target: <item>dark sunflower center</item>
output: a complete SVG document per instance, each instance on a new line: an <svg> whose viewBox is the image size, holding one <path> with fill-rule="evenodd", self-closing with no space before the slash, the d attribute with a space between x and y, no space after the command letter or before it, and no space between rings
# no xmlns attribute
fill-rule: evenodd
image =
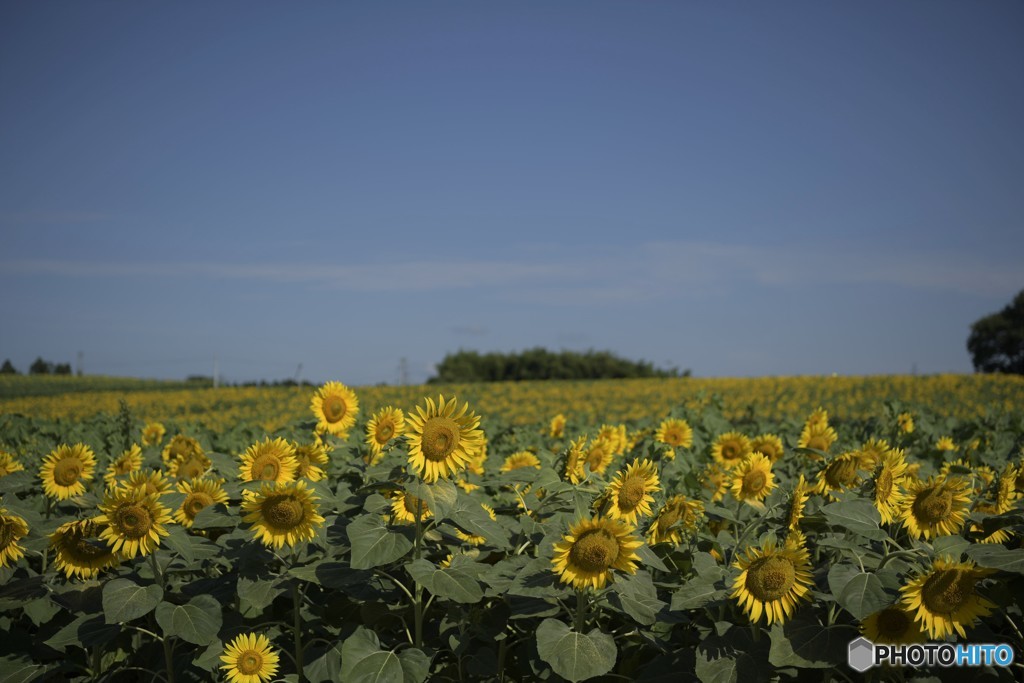
<svg viewBox="0 0 1024 683"><path fill-rule="evenodd" d="M958 611L972 592L973 586L969 585L969 576L967 572L957 569L939 570L926 580L922 588L922 602L932 613L949 614Z"/></svg>
<svg viewBox="0 0 1024 683"><path fill-rule="evenodd" d="M682 507L674 505L665 508L659 516L657 523L658 531L662 533L666 532L682 518Z"/></svg>
<svg viewBox="0 0 1024 683"><path fill-rule="evenodd" d="M882 470L876 480L876 497L881 500L888 500L893 490L893 479L892 472L887 467Z"/></svg>
<svg viewBox="0 0 1024 683"><path fill-rule="evenodd" d="M125 459L123 460L119 460L115 465L115 473L119 475L127 474L132 471L132 464L130 460Z"/></svg>
<svg viewBox="0 0 1024 683"><path fill-rule="evenodd" d="M392 424L388 423L382 423L377 426L376 435L377 441L382 444L391 439L394 434L394 428Z"/></svg>
<svg viewBox="0 0 1024 683"><path fill-rule="evenodd" d="M187 497L183 507L188 517L192 519L203 509L214 503L213 498L207 493L200 491L194 491Z"/></svg>
<svg viewBox="0 0 1024 683"><path fill-rule="evenodd" d="M613 534L603 529L595 529L586 532L577 538L570 549L569 558L572 564L587 572L602 572L607 570L617 558L619 553L619 545Z"/></svg>
<svg viewBox="0 0 1024 683"><path fill-rule="evenodd" d="M882 611L879 615L877 621L877 627L880 635L890 638L897 638L901 637L905 634L912 623L907 613L900 609L890 607Z"/></svg>
<svg viewBox="0 0 1024 683"><path fill-rule="evenodd" d="M240 673L247 675L255 675L262 669L263 659L260 653L251 650L247 650L240 655L237 661L237 667Z"/></svg>
<svg viewBox="0 0 1024 683"><path fill-rule="evenodd" d="M104 545L89 542L89 540L80 535L76 535L64 543L64 553L82 564L88 564L98 559L106 557L111 554L109 548Z"/></svg>
<svg viewBox="0 0 1024 683"><path fill-rule="evenodd" d="M645 483L643 478L637 477L631 477L624 482L620 489L618 497L618 507L625 510L633 510L638 506L645 496Z"/></svg>
<svg viewBox="0 0 1024 683"><path fill-rule="evenodd" d="M141 538L147 535L151 530L153 523L150 511L143 505L136 502L130 502L119 507L115 515L116 525L120 532L130 538Z"/></svg>
<svg viewBox="0 0 1024 683"><path fill-rule="evenodd" d="M426 502L419 498L408 493L406 493L403 500L406 510L415 517L417 515L422 518L429 512L429 507Z"/></svg>
<svg viewBox="0 0 1024 683"><path fill-rule="evenodd" d="M795 583L795 568L792 562L785 557L777 556L759 558L753 562L747 570L746 589L757 599L764 602L779 600L791 590Z"/></svg>
<svg viewBox="0 0 1024 683"><path fill-rule="evenodd" d="M15 525L4 517L0 517L0 550L4 550L15 541Z"/></svg>
<svg viewBox="0 0 1024 683"><path fill-rule="evenodd" d="M849 459L844 459L834 462L827 468L825 476L826 480L831 487L836 488L841 488L849 486L855 483L857 472L856 461Z"/></svg>
<svg viewBox="0 0 1024 683"><path fill-rule="evenodd" d="M330 397L323 402L323 413L327 421L333 423L341 421L345 416L347 412L347 405L343 399L339 397Z"/></svg>
<svg viewBox="0 0 1024 683"><path fill-rule="evenodd" d="M670 428L665 435L665 440L668 445L675 446L681 446L683 442L683 435L682 431L676 428Z"/></svg>
<svg viewBox="0 0 1024 683"><path fill-rule="evenodd" d="M254 458L251 468L251 474L255 480L277 481L281 467L281 463L278 457L273 454L264 454Z"/></svg>
<svg viewBox="0 0 1024 683"><path fill-rule="evenodd" d="M737 445L731 443L723 444L721 451L723 459L730 460L738 458L740 454L740 450Z"/></svg>
<svg viewBox="0 0 1024 683"><path fill-rule="evenodd" d="M54 469L54 480L58 485L66 487L75 484L81 476L82 470L82 462L77 458L66 458L57 462Z"/></svg>
<svg viewBox="0 0 1024 683"><path fill-rule="evenodd" d="M914 515L917 519L929 524L935 524L946 520L952 512L953 496L951 492L940 486L926 490L916 496L912 506Z"/></svg>
<svg viewBox="0 0 1024 683"><path fill-rule="evenodd" d="M201 460L193 457L188 459L179 466L178 471L178 477L181 479L190 479L199 477L204 473L205 468Z"/></svg>
<svg viewBox="0 0 1024 683"><path fill-rule="evenodd" d="M765 487L767 483L767 478L764 472L760 470L753 470L743 476L742 489L747 493L752 494L756 494L762 491Z"/></svg>
<svg viewBox="0 0 1024 683"><path fill-rule="evenodd" d="M807 447L819 450L828 451L829 445L827 438L823 435L815 434L808 439Z"/></svg>
<svg viewBox="0 0 1024 683"><path fill-rule="evenodd" d="M290 496L271 496L262 505L262 512L265 519L274 527L278 529L291 529L301 524L304 518L304 510L301 502Z"/></svg>
<svg viewBox="0 0 1024 683"><path fill-rule="evenodd" d="M456 448L460 441L460 430L458 424L452 419L445 417L434 417L427 421L423 428L422 443L421 451L426 459L436 462L444 461Z"/></svg>

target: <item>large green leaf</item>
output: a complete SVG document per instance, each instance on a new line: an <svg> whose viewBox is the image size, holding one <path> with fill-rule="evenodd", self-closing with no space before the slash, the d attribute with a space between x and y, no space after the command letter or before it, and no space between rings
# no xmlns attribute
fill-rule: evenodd
<svg viewBox="0 0 1024 683"><path fill-rule="evenodd" d="M145 615L155 608L160 602L163 596L163 590L158 585L140 586L128 579L120 578L111 581L104 586L102 600L104 615L107 624L125 623Z"/></svg>
<svg viewBox="0 0 1024 683"><path fill-rule="evenodd" d="M620 577L612 584L614 591L613 595L621 609L642 625L652 625L656 620L656 615L667 604L657 598L657 591L649 574L642 570L633 575L627 575Z"/></svg>
<svg viewBox="0 0 1024 683"><path fill-rule="evenodd" d="M837 597L851 580L856 576L862 573L859 567L848 563L836 563L830 567L827 575L829 588L833 595Z"/></svg>
<svg viewBox="0 0 1024 683"><path fill-rule="evenodd" d="M192 544L188 534L183 527L176 525L169 525L166 527L168 534L162 541L164 545L179 555L188 564L194 563L196 559Z"/></svg>
<svg viewBox="0 0 1024 683"><path fill-rule="evenodd" d="M156 608L156 620L166 636L175 636L195 645L207 645L215 639L222 623L221 605L209 595L200 595L193 598L183 605L174 605L162 601Z"/></svg>
<svg viewBox="0 0 1024 683"><path fill-rule="evenodd" d="M608 673L614 666L617 655L616 645L612 637L596 628L585 634L574 631L561 621L554 619L545 619L537 629L536 635L538 652L542 660L549 664L555 673L572 682L581 681Z"/></svg>
<svg viewBox="0 0 1024 683"><path fill-rule="evenodd" d="M870 501L861 499L832 503L824 506L821 510L830 525L839 527L852 532L872 538L883 532L879 531L880 516L878 511Z"/></svg>
<svg viewBox="0 0 1024 683"><path fill-rule="evenodd" d="M400 527L389 528L380 516L369 514L358 518L348 526L347 531L351 548L351 566L355 569L368 569L393 562L404 556L414 546L408 535L409 529Z"/></svg>
<svg viewBox="0 0 1024 683"><path fill-rule="evenodd" d="M984 544L977 544L966 550L967 555L982 567L1017 573L1024 573L1024 548L1020 548L1011 550L1000 545Z"/></svg>
<svg viewBox="0 0 1024 683"><path fill-rule="evenodd" d="M429 484L415 478L406 485L407 492L425 502L432 513L434 520L439 521L448 518L456 507L458 490L452 482L446 479L438 479L435 483Z"/></svg>
<svg viewBox="0 0 1024 683"><path fill-rule="evenodd" d="M275 580L250 580L240 576L237 586L240 610L244 617L254 617L260 615L274 600L277 596L284 592L284 588L278 585Z"/></svg>
<svg viewBox="0 0 1024 683"><path fill-rule="evenodd" d="M848 581L838 595L834 596L842 607L858 620L862 619L880 610L893 602L893 598L886 593L878 577L869 573L863 573L855 576Z"/></svg>
<svg viewBox="0 0 1024 683"><path fill-rule="evenodd" d="M380 643L375 633L363 627L359 627L342 645L341 680L350 683L404 683L404 671L400 660L394 652L381 650Z"/></svg>
<svg viewBox="0 0 1024 683"><path fill-rule="evenodd" d="M414 579L432 593L440 597L451 599L456 602L472 604L481 601L483 597L483 591L478 580L470 573L464 569L458 567L440 568L427 560L421 559L408 564L407 568Z"/></svg>
<svg viewBox="0 0 1024 683"><path fill-rule="evenodd" d="M200 530L214 528L235 528L238 524L241 518L226 513L227 509L222 503L205 507L197 514L193 522L193 529Z"/></svg>
<svg viewBox="0 0 1024 683"><path fill-rule="evenodd" d="M700 577L688 581L672 595L670 608L673 612L700 608L709 602L722 596L726 591L717 587L715 583Z"/></svg>
<svg viewBox="0 0 1024 683"><path fill-rule="evenodd" d="M48 668L22 659L5 658L0 660L0 683L26 683L35 680L43 674Z"/></svg>

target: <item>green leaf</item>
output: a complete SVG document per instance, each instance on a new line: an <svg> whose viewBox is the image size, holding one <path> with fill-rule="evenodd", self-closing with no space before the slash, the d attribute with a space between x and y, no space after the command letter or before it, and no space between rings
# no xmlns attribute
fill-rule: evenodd
<svg viewBox="0 0 1024 683"><path fill-rule="evenodd" d="M873 536L879 530L880 516L877 510L871 502L866 500L852 500L842 502L832 503L824 506L821 510L830 525L840 527L858 534Z"/></svg>
<svg viewBox="0 0 1024 683"><path fill-rule="evenodd" d="M192 528L200 530L215 528L233 528L237 526L239 521L237 517L227 514L227 508L222 504L218 504L204 507L195 517Z"/></svg>
<svg viewBox="0 0 1024 683"><path fill-rule="evenodd" d="M542 660L549 664L555 673L572 682L580 681L608 673L614 666L617 655L616 645L612 637L596 629L584 634L573 631L565 624L558 620L549 618L544 620L537 629L536 635L538 652Z"/></svg>
<svg viewBox="0 0 1024 683"><path fill-rule="evenodd" d="M403 679L404 683L423 683L427 678L430 672L430 658L422 651L418 649L410 648L401 651L398 655L403 671Z"/></svg>
<svg viewBox="0 0 1024 683"><path fill-rule="evenodd" d="M342 645L341 680L351 683L404 683L404 671L396 653L381 650L379 640L374 632L360 626Z"/></svg>
<svg viewBox="0 0 1024 683"><path fill-rule="evenodd" d="M971 544L964 538L958 535L949 535L936 538L932 543L933 549L936 555L949 555L958 560L962 554Z"/></svg>
<svg viewBox="0 0 1024 683"><path fill-rule="evenodd" d="M200 595L192 598L186 605L174 605L162 601L156 608L156 620L166 636L176 636L192 644L203 646L214 640L222 624L222 613L220 604L213 598L207 595Z"/></svg>
<svg viewBox="0 0 1024 683"><path fill-rule="evenodd" d="M193 660L193 664L204 671L213 672L222 664L220 657L223 653L224 649L224 645L222 641L214 638L200 656Z"/></svg>
<svg viewBox="0 0 1024 683"><path fill-rule="evenodd" d="M167 525L166 528L169 534L161 541L164 545L179 555L190 565L195 562L196 557L188 534L183 527L176 525Z"/></svg>
<svg viewBox="0 0 1024 683"><path fill-rule="evenodd" d="M692 567L695 574L705 581L716 581L720 580L726 576L727 572L723 566L709 553L705 552L694 552L692 559Z"/></svg>
<svg viewBox="0 0 1024 683"><path fill-rule="evenodd" d="M471 604L479 602L483 599L483 592L479 582L466 570L455 567L443 569L424 559L420 559L408 564L407 568L411 576L420 584L437 596L450 599L456 602Z"/></svg>
<svg viewBox="0 0 1024 683"><path fill-rule="evenodd" d="M414 544L409 537L409 529L398 527L390 530L382 518L376 515L363 515L351 523L347 529L351 550L351 568L356 569L368 569L393 562L407 554Z"/></svg>
<svg viewBox="0 0 1024 683"><path fill-rule="evenodd" d="M1024 573L1024 549L1019 548L1011 550L999 545L978 544L972 546L966 550L967 555L982 567L1001 570L1016 573Z"/></svg>
<svg viewBox="0 0 1024 683"><path fill-rule="evenodd" d="M860 620L878 611L893 602L892 598L886 593L878 577L873 574L863 573L855 576L849 580L838 595L834 595L841 606L857 619Z"/></svg>
<svg viewBox="0 0 1024 683"><path fill-rule="evenodd" d="M717 588L715 583L701 578L697 578L688 581L672 595L672 599L670 607L671 611L680 611L699 608L711 601L718 598L723 594L724 590Z"/></svg>
<svg viewBox="0 0 1024 683"><path fill-rule="evenodd" d="M341 680L342 660L342 649L340 643L322 651L312 650L308 653L310 660L304 667L304 674L311 683L333 682Z"/></svg>
<svg viewBox="0 0 1024 683"><path fill-rule="evenodd" d="M284 592L284 588L277 585L275 580L259 580L253 581L240 576L238 580L237 588L240 601L239 605L242 616L249 618L259 616L274 600L277 596Z"/></svg>
<svg viewBox="0 0 1024 683"><path fill-rule="evenodd" d="M406 486L407 492L414 496L423 500L433 514L433 518L438 522L450 516L456 505L458 491L453 482L442 478L432 484L428 484L418 479L411 480Z"/></svg>
<svg viewBox="0 0 1024 683"><path fill-rule="evenodd" d="M662 560L648 545L645 544L636 549L636 554L644 566L650 567L662 571L669 572L669 569Z"/></svg>
<svg viewBox="0 0 1024 683"><path fill-rule="evenodd" d="M842 592L851 579L862 573L859 567L846 563L838 563L833 565L829 568L828 575L828 582L831 593L836 597Z"/></svg>
<svg viewBox="0 0 1024 683"><path fill-rule="evenodd" d="M700 657L696 658L695 672L702 683L738 683L737 660L728 656L722 656L715 659L707 659Z"/></svg>
<svg viewBox="0 0 1024 683"><path fill-rule="evenodd" d="M46 672L47 668L25 660L3 658L0 662L0 683L27 683L36 679Z"/></svg>
<svg viewBox="0 0 1024 683"><path fill-rule="evenodd" d="M111 581L104 586L103 590L102 601L105 620L107 624L114 624L125 623L145 615L155 608L163 596L163 590L158 585L140 586L127 579L119 578Z"/></svg>
<svg viewBox="0 0 1024 683"><path fill-rule="evenodd" d="M667 604L657 598L657 591L650 576L647 572L640 570L633 576L628 575L620 577L612 584L614 591L614 597L618 602L621 609L642 625L652 625L656 620L656 616Z"/></svg>

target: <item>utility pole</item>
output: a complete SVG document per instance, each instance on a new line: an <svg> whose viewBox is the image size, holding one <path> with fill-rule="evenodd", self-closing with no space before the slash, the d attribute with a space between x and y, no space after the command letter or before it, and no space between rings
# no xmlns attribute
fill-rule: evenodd
<svg viewBox="0 0 1024 683"><path fill-rule="evenodd" d="M83 361L84 355L82 351L78 351L77 356L76 371L76 375L80 377L83 375Z"/></svg>
<svg viewBox="0 0 1024 683"><path fill-rule="evenodd" d="M303 365L302 362L299 362L293 379L297 383L298 383L301 375Z"/></svg>
<svg viewBox="0 0 1024 683"><path fill-rule="evenodd" d="M408 385L408 365L406 357L401 357L399 365L399 385Z"/></svg>

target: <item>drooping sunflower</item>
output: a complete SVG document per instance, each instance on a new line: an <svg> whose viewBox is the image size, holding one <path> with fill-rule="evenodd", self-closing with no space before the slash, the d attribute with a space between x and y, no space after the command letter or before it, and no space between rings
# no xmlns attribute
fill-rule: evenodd
<svg viewBox="0 0 1024 683"><path fill-rule="evenodd" d="M829 420L828 411L823 408L824 407L818 406L808 417L805 423L807 425L828 426Z"/></svg>
<svg viewBox="0 0 1024 683"><path fill-rule="evenodd" d="M391 406L386 406L375 413L367 424L366 431L366 442L370 449L373 456L371 463L375 465L390 440L399 438L405 431L405 416L402 410Z"/></svg>
<svg viewBox="0 0 1024 683"><path fill-rule="evenodd" d="M887 441L883 439L879 439L872 437L862 445L860 449L854 452L860 461L859 468L869 471L873 471L876 467L883 456L892 450Z"/></svg>
<svg viewBox="0 0 1024 683"><path fill-rule="evenodd" d="M461 541L475 547L482 545L487 541L486 537L476 534L464 532L460 529L456 529L455 534ZM497 520L496 514L492 507L482 503L481 506L493 522Z"/></svg>
<svg viewBox="0 0 1024 683"><path fill-rule="evenodd" d="M243 482L258 481L266 481L282 484L294 481L298 467L298 462L295 456L295 447L282 438L278 438L271 440L268 436L265 440L252 445L240 457L239 477Z"/></svg>
<svg viewBox="0 0 1024 683"><path fill-rule="evenodd" d="M425 501L405 491L399 491L395 493L391 508L391 513L392 523L413 524L416 522L417 512L421 521L431 518L433 514L428 505Z"/></svg>
<svg viewBox="0 0 1024 683"><path fill-rule="evenodd" d="M610 446L613 456L623 454L627 443L626 425L608 425L606 424L601 426L596 439L606 441Z"/></svg>
<svg viewBox="0 0 1024 683"><path fill-rule="evenodd" d="M693 437L693 430L685 419L669 418L661 422L655 434L655 440L660 443L665 444L673 448L679 448L688 449L692 447Z"/></svg>
<svg viewBox="0 0 1024 683"><path fill-rule="evenodd" d="M121 486L133 490L140 490L143 494L160 496L172 492L174 487L172 482L166 477L162 471L154 469L140 470L129 473L127 480L118 485L110 486L108 490Z"/></svg>
<svg viewBox="0 0 1024 683"><path fill-rule="evenodd" d="M729 488L730 479L728 473L716 464L711 463L706 466L701 475L701 486L710 493L710 498L711 502L717 502L723 499Z"/></svg>
<svg viewBox="0 0 1024 683"><path fill-rule="evenodd" d="M740 555L733 566L741 570L733 585L731 596L736 599L743 610L754 623L759 622L763 613L769 626L774 623L782 624L790 617L799 601L807 596L812 582L808 550L796 544L786 544L781 547L770 541L760 548L748 548L745 554Z"/></svg>
<svg viewBox="0 0 1024 683"><path fill-rule="evenodd" d="M551 438L562 438L566 423L566 418L563 414L559 413L552 418L549 424L549 428L548 433Z"/></svg>
<svg viewBox="0 0 1024 683"><path fill-rule="evenodd" d="M760 452L770 460L773 464L779 461L782 457L784 453L784 447L780 436L768 433L755 436L751 441L751 450L754 452Z"/></svg>
<svg viewBox="0 0 1024 683"><path fill-rule="evenodd" d="M258 491L245 491L242 504L243 520L251 525L256 538L266 545L278 549L285 545L293 546L300 542L312 539L316 529L326 521L318 512L318 497L307 485L303 479L295 482L283 484L264 482Z"/></svg>
<svg viewBox="0 0 1024 683"><path fill-rule="evenodd" d="M169 463L168 470L170 475L180 480L188 480L204 476L210 469L213 463L202 451L185 455L180 455Z"/></svg>
<svg viewBox="0 0 1024 683"><path fill-rule="evenodd" d="M906 480L907 496L901 509L901 519L911 537L929 539L940 536L958 533L962 529L970 504L970 485L966 479L959 477L939 478L933 477L924 482L917 480Z"/></svg>
<svg viewBox="0 0 1024 683"><path fill-rule="evenodd" d="M1 449L0 450L0 478L12 473L19 471L23 471L24 467L13 454Z"/></svg>
<svg viewBox="0 0 1024 683"><path fill-rule="evenodd" d="M651 505L655 502L652 494L661 490L657 466L652 461L644 459L631 462L625 470L618 472L606 488L609 503L607 514L614 519L621 519L632 525L636 525L639 518L652 515Z"/></svg>
<svg viewBox="0 0 1024 683"><path fill-rule="evenodd" d="M912 414L908 412L902 412L897 417L897 422L901 431L907 434L912 433L915 427Z"/></svg>
<svg viewBox="0 0 1024 683"><path fill-rule="evenodd" d="M907 644L925 642L926 636L912 614L897 604L885 608L865 618L860 625L861 632L866 638L874 643L897 644Z"/></svg>
<svg viewBox="0 0 1024 683"><path fill-rule="evenodd" d="M177 487L179 492L183 493L187 496L179 508L174 512L173 519L186 528L191 528L197 515L203 509L212 505L228 503L228 496L222 485L223 479L202 478L189 481L179 481Z"/></svg>
<svg viewBox="0 0 1024 683"><path fill-rule="evenodd" d="M312 481L319 481L325 478L326 474L323 468L329 461L326 448L319 441L308 444L294 444L297 467L295 473L295 478L303 478Z"/></svg>
<svg viewBox="0 0 1024 683"><path fill-rule="evenodd" d="M614 456L613 447L607 440L595 439L590 445L584 457L584 463L589 471L596 474L601 475L605 472L612 461Z"/></svg>
<svg viewBox="0 0 1024 683"><path fill-rule="evenodd" d="M737 432L726 432L717 437L712 447L712 457L722 468L730 470L736 467L752 452L750 439L746 436Z"/></svg>
<svg viewBox="0 0 1024 683"><path fill-rule="evenodd" d="M563 475L564 479L575 485L580 483L584 479L585 475L584 467L585 463L585 451L587 436L582 436L577 439L570 442L565 458L565 466Z"/></svg>
<svg viewBox="0 0 1024 683"><path fill-rule="evenodd" d="M878 470L873 479L874 487L873 501L883 524L891 524L898 518L904 505L906 496L901 489L906 478L907 464L905 460L904 452L900 449L892 449L881 456Z"/></svg>
<svg viewBox="0 0 1024 683"><path fill-rule="evenodd" d="M803 518L805 507L813 488L801 473L791 495L787 512L787 528L791 531L795 531L799 529L799 525Z"/></svg>
<svg viewBox="0 0 1024 683"><path fill-rule="evenodd" d="M956 451L960 449L950 436L942 436L936 442L935 449L943 452Z"/></svg>
<svg viewBox="0 0 1024 683"><path fill-rule="evenodd" d="M691 499L682 494L677 494L668 499L659 511L647 532L646 539L648 544L667 543L678 545L682 542L684 534L696 532L700 518L704 515L704 506L701 501Z"/></svg>
<svg viewBox="0 0 1024 683"><path fill-rule="evenodd" d="M976 618L988 615L996 605L976 593L977 581L991 574L991 570L976 567L972 561L958 562L946 557L940 557L935 559L929 570L917 576L901 588L902 603L932 640L943 639L955 632L966 639L965 626L971 626Z"/></svg>
<svg viewBox="0 0 1024 683"><path fill-rule="evenodd" d="M55 550L55 567L64 572L67 578L79 577L84 580L95 578L101 571L120 564L119 555L106 543L101 538L103 527L92 520L79 520L62 524L49 538L49 546Z"/></svg>
<svg viewBox="0 0 1024 683"><path fill-rule="evenodd" d="M631 574L635 574L639 560L635 552L644 543L633 535L634 529L622 520L598 517L587 519L582 519L570 526L568 534L554 544L554 553L552 559L553 571L559 575L560 582L572 584L578 591L590 587L597 591L614 578L611 570L615 569Z"/></svg>
<svg viewBox="0 0 1024 683"><path fill-rule="evenodd" d="M11 566L24 556L24 548L17 542L22 538L28 535L29 529L27 522L20 516L8 513L7 509L0 506L0 567Z"/></svg>
<svg viewBox="0 0 1024 683"><path fill-rule="evenodd" d="M1016 470L1014 465L1007 463L999 477L996 488L996 507L999 514L1009 511L1020 497L1020 493L1017 491L1015 483L1016 477Z"/></svg>
<svg viewBox="0 0 1024 683"><path fill-rule="evenodd" d="M347 433L355 423L359 408L358 399L354 392L345 385L339 382L328 382L321 387L313 397L311 403L311 410L318 421L317 430L335 435L339 435Z"/></svg>
<svg viewBox="0 0 1024 683"><path fill-rule="evenodd" d="M109 464L104 475L104 481L107 487L112 487L117 485L117 477L127 475L140 469L142 465L142 452L140 447L136 444L132 444L131 448L126 450L116 459Z"/></svg>
<svg viewBox="0 0 1024 683"><path fill-rule="evenodd" d="M525 468L530 468L541 469L541 463L535 454L528 451L518 451L506 457L499 469L500 472L509 472L513 470Z"/></svg>
<svg viewBox="0 0 1024 683"><path fill-rule="evenodd" d="M279 655L272 647L266 635L250 633L238 636L228 644L220 658L223 663L220 668L225 671L225 675L230 683L266 683L274 678L278 668Z"/></svg>
<svg viewBox="0 0 1024 683"><path fill-rule="evenodd" d="M203 455L204 451L202 447L196 439L180 434L175 434L164 447L162 451L162 458L164 463L168 465L174 461L184 456L197 455Z"/></svg>
<svg viewBox="0 0 1024 683"><path fill-rule="evenodd" d="M142 489L133 489L122 486L106 492L103 502L99 507L102 513L92 520L103 527L100 536L114 552L119 553L129 560L137 555L146 556L160 545L162 536L167 536L168 532L164 525L172 523L170 510L160 503L158 495L145 493Z"/></svg>
<svg viewBox="0 0 1024 683"><path fill-rule="evenodd" d="M1008 528L1004 527L995 530L989 534L984 536L980 536L976 538L977 543L994 544L1002 544L1013 537L1013 533ZM999 514L997 506L994 502L986 501L977 504L974 511L982 514L993 515ZM984 533L984 525L972 523L969 529L976 534L980 534Z"/></svg>
<svg viewBox="0 0 1024 683"><path fill-rule="evenodd" d="M483 445L483 432L479 429L480 417L470 410L467 402L459 409L456 397L446 401L442 394L436 403L430 398L425 398L426 406L416 406L416 413L408 415L408 428L405 435L409 448L409 463L414 472L429 484L441 477L447 477L466 467Z"/></svg>
<svg viewBox="0 0 1024 683"><path fill-rule="evenodd" d="M839 437L834 429L826 423L814 422L808 422L804 427L798 440L798 447L803 448L810 448L825 452L827 452ZM806 454L811 460L820 460L821 456L817 454Z"/></svg>
<svg viewBox="0 0 1024 683"><path fill-rule="evenodd" d="M166 433L166 430L163 424L158 422L152 422L146 424L142 431L142 445L149 446L159 445L162 441Z"/></svg>
<svg viewBox="0 0 1024 683"><path fill-rule="evenodd" d="M58 500L63 500L83 494L85 490L84 482L92 480L96 464L96 458L91 448L81 443L77 443L73 446L61 445L46 456L40 471L45 495Z"/></svg>
<svg viewBox="0 0 1024 683"><path fill-rule="evenodd" d="M833 458L820 473L815 492L830 499L836 499L835 494L857 486L861 479L860 468L862 462L857 452L847 452Z"/></svg>
<svg viewBox="0 0 1024 683"><path fill-rule="evenodd" d="M730 489L734 497L738 500L752 505L756 507L763 507L763 501L771 492L775 488L774 475L771 468L771 461L760 452L754 452L749 455L734 469Z"/></svg>

